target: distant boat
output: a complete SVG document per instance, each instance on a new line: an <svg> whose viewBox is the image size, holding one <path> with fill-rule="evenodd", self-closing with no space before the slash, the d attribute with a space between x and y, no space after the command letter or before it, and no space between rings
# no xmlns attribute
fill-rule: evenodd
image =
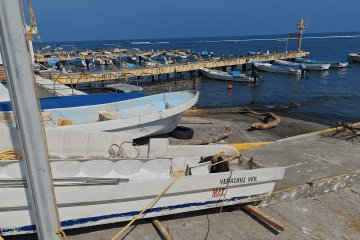
<svg viewBox="0 0 360 240"><path fill-rule="evenodd" d="M74 64L81 67L87 67L86 61L85 60L80 58L76 58L74 61ZM92 65L89 61L89 66Z"/></svg>
<svg viewBox="0 0 360 240"><path fill-rule="evenodd" d="M103 59L99 58L96 58L93 60L94 64L99 65L104 65L105 63Z"/></svg>
<svg viewBox="0 0 360 240"><path fill-rule="evenodd" d="M247 83L255 81L254 80L254 78L241 73L237 71L227 72L220 71L218 70L205 68L201 68L200 70L204 76L205 76L211 79L221 80L226 81L243 82L247 82Z"/></svg>
<svg viewBox="0 0 360 240"><path fill-rule="evenodd" d="M348 56L351 61L356 62L360 62L360 52L356 52L358 53L350 53Z"/></svg>
<svg viewBox="0 0 360 240"><path fill-rule="evenodd" d="M129 84L121 83L114 83L112 84L108 84L107 83L106 88L118 91L119 92L128 93L135 92L139 92L143 91L143 88L141 86L137 86Z"/></svg>
<svg viewBox="0 0 360 240"><path fill-rule="evenodd" d="M49 45L47 45L40 48L42 50L50 49L52 47Z"/></svg>
<svg viewBox="0 0 360 240"><path fill-rule="evenodd" d="M320 71L329 70L331 64L325 63L319 63L309 62L306 60L300 59L302 58L298 58L294 60L296 61L294 62L300 63L300 64L305 66L308 70L313 70Z"/></svg>
<svg viewBox="0 0 360 240"><path fill-rule="evenodd" d="M108 94L101 94L81 95L69 96L57 97L43 98L39 99L40 103L41 110L51 109L68 108L84 106L104 104L113 102L129 100L130 99L139 98L145 95L141 93L123 93L119 94L115 93ZM0 112L12 111L12 109L10 101L4 101L0 103Z"/></svg>
<svg viewBox="0 0 360 240"><path fill-rule="evenodd" d="M269 63L255 62L254 60L253 64L255 67L256 68L263 71L277 73L286 74L297 75L301 75L304 70L299 69L298 67L290 66L281 66L273 65Z"/></svg>
<svg viewBox="0 0 360 240"><path fill-rule="evenodd" d="M348 62L327 62L316 60L304 58L297 58L295 61L299 63L312 64L322 64L326 65L330 64L330 67L333 68L344 68L348 66Z"/></svg>
<svg viewBox="0 0 360 240"><path fill-rule="evenodd" d="M314 70L318 71L327 70L330 68L330 64L313 64L305 63L293 62L282 60L276 60L275 59L274 64L282 66L294 67L301 68L309 70Z"/></svg>
<svg viewBox="0 0 360 240"><path fill-rule="evenodd" d="M196 91L180 91L160 94L137 98L129 100L108 103L104 104L67 108L46 109L47 114L51 115L51 121L45 121L44 126L51 128L57 128L88 132L93 131L107 131L112 132L125 131L130 134L135 138L170 132L176 128L184 112L196 104L200 93Z"/></svg>

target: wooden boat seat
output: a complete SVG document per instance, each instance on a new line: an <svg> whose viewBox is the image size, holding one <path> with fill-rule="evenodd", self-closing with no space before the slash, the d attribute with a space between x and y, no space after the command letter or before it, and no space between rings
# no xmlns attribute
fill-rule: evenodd
<svg viewBox="0 0 360 240"><path fill-rule="evenodd" d="M3 123L11 123L15 122L14 116L13 112L0 112L0 122ZM45 121L51 121L52 119L52 114L49 112L41 112L42 120Z"/></svg>
<svg viewBox="0 0 360 240"><path fill-rule="evenodd" d="M100 111L98 112L99 116L99 117L97 121L102 121L113 120L117 119L115 115L111 114L106 111Z"/></svg>

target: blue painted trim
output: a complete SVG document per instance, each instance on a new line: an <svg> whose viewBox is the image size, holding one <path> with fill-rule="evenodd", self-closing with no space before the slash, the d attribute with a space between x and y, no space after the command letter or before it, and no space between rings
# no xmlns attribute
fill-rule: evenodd
<svg viewBox="0 0 360 240"><path fill-rule="evenodd" d="M41 110L59 108L64 108L84 106L103 104L114 102L123 101L136 98L144 97L144 93L112 93L108 94L102 94L80 95L72 96L56 97L44 98L40 99ZM12 109L10 101L0 102L0 111L11 111Z"/></svg>
<svg viewBox="0 0 360 240"><path fill-rule="evenodd" d="M131 211L133 212L120 213L93 217L62 221L61 224L62 227L70 227L75 225L79 225L91 222L95 222L114 218L125 217L135 216L141 211ZM223 202L223 200L214 200L212 201L200 202L196 202L183 204L173 205L162 207L148 209L144 214L156 212L160 212L166 210L170 210L179 209L197 206L202 206L211 204L215 204ZM35 225L27 225L29 226L24 226L16 228L0 228L0 233L17 232L27 232L36 230ZM250 195L252 196L236 197L226 200L229 201L235 201L244 199L249 198L253 198L260 195Z"/></svg>

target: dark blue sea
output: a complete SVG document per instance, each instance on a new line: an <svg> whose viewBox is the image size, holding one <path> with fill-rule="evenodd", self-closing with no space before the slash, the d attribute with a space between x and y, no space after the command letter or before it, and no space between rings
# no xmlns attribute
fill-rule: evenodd
<svg viewBox="0 0 360 240"><path fill-rule="evenodd" d="M239 83L233 83L233 91L229 93L227 87L228 83L214 80L201 80L197 87L201 92L200 98L197 107L202 108L243 106L253 103L266 106L297 106L287 112L294 117L316 122L332 125L339 121L346 122L360 121L360 64L350 63L348 68L339 70L335 69L323 72L309 72L304 79L286 75L267 73L261 73L263 77L256 85L250 85ZM62 46L66 50L102 49L119 47L148 49L189 49L195 51L201 51L205 50L214 52L216 56L231 55L238 56L249 51L255 51L259 50L272 52L276 50L281 52L285 51L286 45L285 35L271 35L269 36L252 36L230 37L162 39L121 40L58 42L35 43L35 49L45 45ZM360 51L360 33L329 33L325 34L306 34L302 46L303 50L311 52L311 58L319 60L336 61L347 61L347 53ZM296 50L296 40L289 40L288 50Z"/></svg>

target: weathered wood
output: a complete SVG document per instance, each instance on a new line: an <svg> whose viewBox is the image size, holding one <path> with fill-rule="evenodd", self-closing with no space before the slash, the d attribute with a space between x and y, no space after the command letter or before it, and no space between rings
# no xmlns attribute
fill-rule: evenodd
<svg viewBox="0 0 360 240"><path fill-rule="evenodd" d="M281 121L280 117L275 114L271 112L267 112L269 113L266 113L264 120L265 123L256 122L251 125L251 128L261 130L265 130L270 129L275 127L281 123ZM269 122L267 122L271 119L273 119Z"/></svg>
<svg viewBox="0 0 360 240"><path fill-rule="evenodd" d="M252 205L242 205L241 208L249 213L253 215L267 224L271 226L275 229L282 232L283 231L285 230L285 225L281 223L272 217L267 214L263 212L258 208Z"/></svg>
<svg viewBox="0 0 360 240"><path fill-rule="evenodd" d="M11 123L15 121L14 118L13 112L0 112L0 122L4 123ZM52 114L48 112L41 112L43 122L44 121L51 121L52 119Z"/></svg>
<svg viewBox="0 0 360 240"><path fill-rule="evenodd" d="M173 239L169 232L161 223L161 222L156 219L152 219L152 222L153 224L159 231L166 240L173 240Z"/></svg>

